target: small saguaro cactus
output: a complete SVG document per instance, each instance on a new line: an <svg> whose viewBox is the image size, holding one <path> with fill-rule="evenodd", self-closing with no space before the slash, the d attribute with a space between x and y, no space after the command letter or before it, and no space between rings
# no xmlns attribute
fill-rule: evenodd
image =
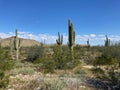
<svg viewBox="0 0 120 90"><path fill-rule="evenodd" d="M59 46L61 46L63 43L63 35L60 36L60 32L58 32L58 39L56 41Z"/></svg>
<svg viewBox="0 0 120 90"><path fill-rule="evenodd" d="M44 47L45 43L45 40L41 41L41 47Z"/></svg>
<svg viewBox="0 0 120 90"><path fill-rule="evenodd" d="M106 38L105 43L105 47L111 46L110 45L110 38L109 40L106 34L105 36Z"/></svg>
<svg viewBox="0 0 120 90"><path fill-rule="evenodd" d="M89 38L87 41L87 47L90 48Z"/></svg>
<svg viewBox="0 0 120 90"><path fill-rule="evenodd" d="M16 60L20 59L19 58L19 50L21 46L21 41L18 37L18 30L16 28L16 35L14 41L14 45L16 53Z"/></svg>
<svg viewBox="0 0 120 90"><path fill-rule="evenodd" d="M69 19L68 21L68 44L70 51L71 57L73 57L73 48L75 44L75 33L73 25Z"/></svg>

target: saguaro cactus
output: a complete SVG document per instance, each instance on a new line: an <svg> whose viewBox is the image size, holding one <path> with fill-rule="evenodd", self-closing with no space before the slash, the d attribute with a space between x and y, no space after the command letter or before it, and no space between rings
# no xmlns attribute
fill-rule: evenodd
<svg viewBox="0 0 120 90"><path fill-rule="evenodd" d="M16 28L16 35L14 41L14 45L16 52L16 60L20 59L19 58L19 50L21 46L21 41L18 37L18 30Z"/></svg>
<svg viewBox="0 0 120 90"><path fill-rule="evenodd" d="M62 59L63 55L62 45L63 43L63 35L60 35L60 32L58 32L58 39L56 39L56 42L58 46L59 47L55 49L57 49L56 55L55 59L56 57L56 62L55 60L56 64L56 68L58 69L62 69L63 67L63 57ZM59 49L58 50L58 48L59 48Z"/></svg>
<svg viewBox="0 0 120 90"><path fill-rule="evenodd" d="M60 36L60 32L58 32L58 39L56 41L59 46L61 46L63 43L63 35Z"/></svg>
<svg viewBox="0 0 120 90"><path fill-rule="evenodd" d="M87 46L89 50L90 47L89 38L87 41Z"/></svg>
<svg viewBox="0 0 120 90"><path fill-rule="evenodd" d="M70 51L71 56L73 57L73 48L75 44L75 33L73 25L69 19L68 21L68 44Z"/></svg>
<svg viewBox="0 0 120 90"><path fill-rule="evenodd" d="M105 36L106 38L105 43L105 47L111 46L110 45L110 38L109 40L106 34Z"/></svg>

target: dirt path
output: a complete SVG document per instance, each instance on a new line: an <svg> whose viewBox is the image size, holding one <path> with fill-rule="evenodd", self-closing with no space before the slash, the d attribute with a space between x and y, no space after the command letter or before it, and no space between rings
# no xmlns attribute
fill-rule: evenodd
<svg viewBox="0 0 120 90"><path fill-rule="evenodd" d="M88 69L91 69L95 66L89 65L84 65L86 66L81 66Z"/></svg>

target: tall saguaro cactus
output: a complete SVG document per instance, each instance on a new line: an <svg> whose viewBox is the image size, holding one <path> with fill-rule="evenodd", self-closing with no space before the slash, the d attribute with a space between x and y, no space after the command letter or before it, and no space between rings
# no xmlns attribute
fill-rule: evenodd
<svg viewBox="0 0 120 90"><path fill-rule="evenodd" d="M75 33L73 25L69 19L68 21L68 44L70 51L71 56L73 59L73 48L75 44Z"/></svg>
<svg viewBox="0 0 120 90"><path fill-rule="evenodd" d="M16 28L16 35L14 41L14 45L16 53L16 60L20 59L19 58L19 50L21 46L21 41L18 37L18 30Z"/></svg>
<svg viewBox="0 0 120 90"><path fill-rule="evenodd" d="M110 45L110 38L109 40L106 34L105 36L106 38L105 43L105 47L111 46Z"/></svg>
<svg viewBox="0 0 120 90"><path fill-rule="evenodd" d="M63 35L60 36L60 32L58 32L58 39L56 40L57 44L61 47L61 46L63 43Z"/></svg>

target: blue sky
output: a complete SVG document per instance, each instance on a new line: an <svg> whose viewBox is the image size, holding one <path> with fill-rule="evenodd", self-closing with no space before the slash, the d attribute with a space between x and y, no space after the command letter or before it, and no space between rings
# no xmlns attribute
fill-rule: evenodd
<svg viewBox="0 0 120 90"><path fill-rule="evenodd" d="M21 34L24 34L24 37L30 37L37 40L41 41L41 39L39 39L40 35L44 39L43 35L44 36L49 39L49 37L57 37L57 33L60 32L67 38L68 32L68 20L69 18L72 22L77 35L77 40L77 43L81 43L84 44L87 39L90 38L92 44L97 44L95 43L101 44L104 38L102 35L106 35L106 34L111 38L115 37L114 38L118 40L120 36L120 0L0 0L0 32L1 37L6 37L6 35L11 36L8 34L13 34L16 28L18 29ZM95 38L100 38L99 37L103 39L97 39ZM35 36L39 36L37 37L35 39ZM25 35L29 35L30 36L25 36ZM56 41L54 40L53 44ZM50 44L50 40L48 40L49 42ZM78 39L82 39L80 40L78 40ZM52 44L52 39L51 42Z"/></svg>

